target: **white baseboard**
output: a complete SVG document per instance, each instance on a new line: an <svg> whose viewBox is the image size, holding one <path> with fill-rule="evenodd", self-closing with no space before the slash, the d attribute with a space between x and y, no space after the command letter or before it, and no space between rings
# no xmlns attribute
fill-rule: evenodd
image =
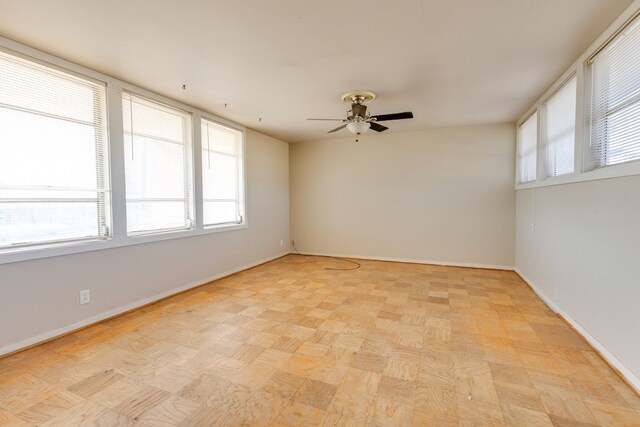
<svg viewBox="0 0 640 427"><path fill-rule="evenodd" d="M422 260L398 258L345 255L305 252L304 255L334 256L348 258L423 264L505 270L514 270L550 308L564 319L594 347L607 362L619 372L636 391L640 394L640 379L594 337L578 323L559 307L536 286L517 268L507 266ZM0 356L17 351L74 331L176 294L207 283L282 257L289 252L285 252L280 254L270 257L193 282L156 295L139 300L133 303L110 310L80 321L46 332L0 348Z"/></svg>
<svg viewBox="0 0 640 427"><path fill-rule="evenodd" d="M378 261L385 261L406 263L419 264L457 267L476 268L482 269L505 270L513 271L515 267L511 266L496 265L488 264L465 263L416 259L395 258L389 257L375 257L359 255L349 255L312 252L305 251L299 255L324 256L359 259ZM293 254L298 254L295 252L290 252Z"/></svg>
<svg viewBox="0 0 640 427"><path fill-rule="evenodd" d="M69 333L118 315L146 305L207 283L276 259L289 254L289 252L284 252L277 255L256 261L252 263L220 273L211 276L170 290L159 294L139 300L133 303L110 310L91 317L23 340L0 348L0 356L15 352L38 344Z"/></svg>
<svg viewBox="0 0 640 427"><path fill-rule="evenodd" d="M629 369L613 354L584 328L556 304L538 287L519 270L518 268L513 269L551 309L571 325L605 360L610 366L617 370L620 375L624 377L628 384L635 389L636 393L640 394L640 378L633 372Z"/></svg>

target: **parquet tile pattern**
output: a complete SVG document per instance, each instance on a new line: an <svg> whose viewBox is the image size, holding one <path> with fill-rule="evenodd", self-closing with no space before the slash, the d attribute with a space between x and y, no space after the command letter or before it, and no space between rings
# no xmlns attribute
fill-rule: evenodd
<svg viewBox="0 0 640 427"><path fill-rule="evenodd" d="M40 425L73 426L234 426L257 425L292 426L431 426L476 425L551 426L640 425L640 399L599 357L512 272L368 261L363 261L361 270L331 271L323 268L340 266L340 260L290 255L0 360L0 424L15 426Z"/></svg>

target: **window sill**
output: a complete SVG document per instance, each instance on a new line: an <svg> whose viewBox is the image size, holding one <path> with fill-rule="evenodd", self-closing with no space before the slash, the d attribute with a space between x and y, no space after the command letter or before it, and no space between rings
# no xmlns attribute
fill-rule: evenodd
<svg viewBox="0 0 640 427"><path fill-rule="evenodd" d="M247 225L243 223L229 223L225 224L204 226L204 233L214 233L234 230L247 228Z"/></svg>
<svg viewBox="0 0 640 427"><path fill-rule="evenodd" d="M236 230L247 229L248 225L245 223L241 224L226 225L202 229L197 229L162 232L158 233L107 239L98 239L50 244L44 244L36 246L0 250L0 265L11 263L67 255L115 248L127 246L157 242L167 240L192 237L212 234Z"/></svg>
<svg viewBox="0 0 640 427"><path fill-rule="evenodd" d="M576 183L590 181L616 178L629 176L640 175L640 161L632 161L632 162L608 166L580 173L574 173L538 180L516 185L515 190L522 190L543 187Z"/></svg>

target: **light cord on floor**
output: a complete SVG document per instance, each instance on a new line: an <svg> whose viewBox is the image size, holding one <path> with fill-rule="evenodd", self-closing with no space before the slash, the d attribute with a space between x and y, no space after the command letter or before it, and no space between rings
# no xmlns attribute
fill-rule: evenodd
<svg viewBox="0 0 640 427"><path fill-rule="evenodd" d="M303 256L311 256L316 257L333 259L341 261L349 262L350 263L355 264L355 266L350 268L339 268L323 267L327 270L338 271L347 271L359 269L361 266L361 264L355 261L349 259L338 257L322 255L311 255L300 253L292 242L292 247L295 253L295 254Z"/></svg>

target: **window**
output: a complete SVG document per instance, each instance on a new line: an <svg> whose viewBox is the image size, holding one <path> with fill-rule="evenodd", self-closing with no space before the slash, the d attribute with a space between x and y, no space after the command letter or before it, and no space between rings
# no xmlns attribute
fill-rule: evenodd
<svg viewBox="0 0 640 427"><path fill-rule="evenodd" d="M243 196L243 173L242 168L243 164L242 141L243 133L238 130L203 119L201 124L202 158L203 217L203 223L205 227L243 222L244 209Z"/></svg>
<svg viewBox="0 0 640 427"><path fill-rule="evenodd" d="M133 85L52 56L40 53L14 42L9 43L10 49L0 40L0 264L205 234L245 227L246 221L244 164L245 132L241 126L220 123L207 112L153 94ZM194 176L198 177L203 197L194 198ZM201 149L202 160L194 164L194 144ZM203 133L193 132L194 114ZM107 120L108 111L118 120ZM195 133L200 141L193 141Z"/></svg>
<svg viewBox="0 0 640 427"><path fill-rule="evenodd" d="M149 233L189 229L193 227L191 117L189 113L170 107L127 93L123 93L122 101L125 155L127 230L129 234Z"/></svg>
<svg viewBox="0 0 640 427"><path fill-rule="evenodd" d="M545 149L545 165L547 176L555 176L573 173L574 168L575 135L577 82L575 75L544 104L544 135L543 142Z"/></svg>
<svg viewBox="0 0 640 427"><path fill-rule="evenodd" d="M636 18L603 48L588 61L587 78L587 85L589 103L587 120L589 141L589 152L592 167L601 167L640 159L640 18Z"/></svg>
<svg viewBox="0 0 640 427"><path fill-rule="evenodd" d="M12 248L37 244L107 238L110 233L110 200L106 135L105 128L105 86L15 56L0 52L0 248Z"/></svg>
<svg viewBox="0 0 640 427"><path fill-rule="evenodd" d="M536 179L536 172L537 162L536 158L537 154L537 111L527 119L524 123L520 125L518 132L518 159L519 181L521 183L532 181Z"/></svg>

